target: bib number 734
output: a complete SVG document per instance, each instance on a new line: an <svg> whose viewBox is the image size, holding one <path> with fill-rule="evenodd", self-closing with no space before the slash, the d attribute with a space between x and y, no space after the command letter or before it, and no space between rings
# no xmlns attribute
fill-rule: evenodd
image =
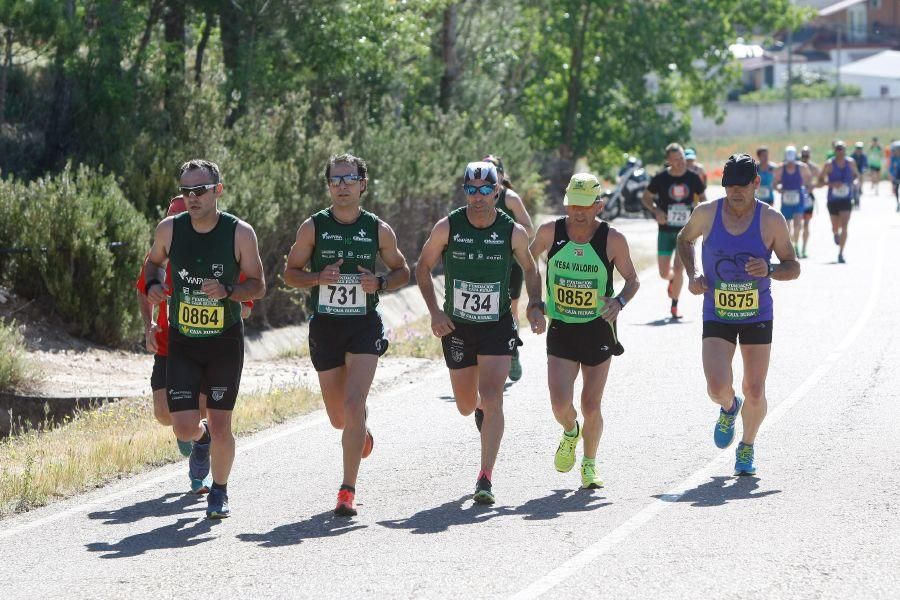
<svg viewBox="0 0 900 600"><path fill-rule="evenodd" d="M497 282L484 283L453 280L453 316L470 321L499 321L501 283Z"/></svg>

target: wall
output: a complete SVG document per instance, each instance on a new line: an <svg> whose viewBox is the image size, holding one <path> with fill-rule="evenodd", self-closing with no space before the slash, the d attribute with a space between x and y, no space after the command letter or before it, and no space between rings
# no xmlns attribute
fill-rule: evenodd
<svg viewBox="0 0 900 600"><path fill-rule="evenodd" d="M786 121L786 106L784 102L766 103L735 103L725 103L726 114L722 124L717 124L711 119L703 117L699 109L691 109L692 138L696 140L706 140L726 137L776 133L787 133ZM841 99L839 130L852 130L897 127L900 131L900 97L884 98L863 98ZM834 124L834 99L818 100L797 100L792 103L792 132L812 131L832 131ZM669 107L661 107L664 112Z"/></svg>

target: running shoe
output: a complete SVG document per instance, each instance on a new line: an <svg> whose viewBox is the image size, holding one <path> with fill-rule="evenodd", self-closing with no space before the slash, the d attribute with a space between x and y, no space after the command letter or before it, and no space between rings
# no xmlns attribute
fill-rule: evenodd
<svg viewBox="0 0 900 600"><path fill-rule="evenodd" d="M477 430L481 433L484 417L484 413L482 409L476 408L474 412L474 417Z"/></svg>
<svg viewBox="0 0 900 600"><path fill-rule="evenodd" d="M809 258L805 249L803 249L800 254L800 258L803 259Z"/></svg>
<svg viewBox="0 0 900 600"><path fill-rule="evenodd" d="M366 458L372 453L374 446L374 438L369 428L366 428L366 434L365 441L362 453L362 458Z"/></svg>
<svg viewBox="0 0 900 600"><path fill-rule="evenodd" d="M186 457L190 456L192 451L193 445L193 441L184 441L176 439L178 448L181 455Z"/></svg>
<svg viewBox="0 0 900 600"><path fill-rule="evenodd" d="M733 413L729 414L722 408L720 408L720 414L714 430L714 441L716 446L723 449L729 447L733 442L735 435L735 425L737 418L740 413L743 401L739 398L735 396L734 401Z"/></svg>
<svg viewBox="0 0 900 600"><path fill-rule="evenodd" d="M837 262L840 264L845 264L846 262L846 261L842 254L839 254L838 257Z"/></svg>
<svg viewBox="0 0 900 600"><path fill-rule="evenodd" d="M555 455L554 464L557 471L562 472L567 472L571 470L575 463L575 452L582 433L580 425L576 419L576 435L570 436L564 432Z"/></svg>
<svg viewBox="0 0 900 600"><path fill-rule="evenodd" d="M189 458L189 476L191 483L191 489L193 493L198 494L208 493L211 483L210 474L210 441L202 445L194 440ZM202 422L203 426L208 430L206 423Z"/></svg>
<svg viewBox="0 0 900 600"><path fill-rule="evenodd" d="M754 446L740 442L736 450L736 460L734 470L735 476L751 476L756 474L756 468L754 464Z"/></svg>
<svg viewBox="0 0 900 600"><path fill-rule="evenodd" d="M492 486L491 482L484 474L478 481L476 485L476 490L473 497L474 503L485 505L491 505L495 503L495 497L492 491Z"/></svg>
<svg viewBox="0 0 900 600"><path fill-rule="evenodd" d="M349 489L341 488L338 493L337 503L334 512L335 515L340 516L352 517L357 515L357 510L355 504L355 493Z"/></svg>
<svg viewBox="0 0 900 600"><path fill-rule="evenodd" d="M681 315L678 310L678 306L671 306L670 311L672 320L673 319L680 319Z"/></svg>
<svg viewBox="0 0 900 600"><path fill-rule="evenodd" d="M582 489L597 489L603 487L603 482L596 473L596 467L595 463L591 463L583 462L581 467Z"/></svg>
<svg viewBox="0 0 900 600"><path fill-rule="evenodd" d="M840 237L838 233L834 233L834 242L836 245L840 245Z"/></svg>
<svg viewBox="0 0 900 600"><path fill-rule="evenodd" d="M210 490L207 499L208 505L206 513L208 518L213 519L222 519L230 516L230 508L228 502L228 496L224 490L214 488Z"/></svg>
<svg viewBox="0 0 900 600"><path fill-rule="evenodd" d="M508 376L511 381L515 382L519 380L522 376L523 372L520 360L519 355L518 349L516 349L512 357L509 374Z"/></svg>

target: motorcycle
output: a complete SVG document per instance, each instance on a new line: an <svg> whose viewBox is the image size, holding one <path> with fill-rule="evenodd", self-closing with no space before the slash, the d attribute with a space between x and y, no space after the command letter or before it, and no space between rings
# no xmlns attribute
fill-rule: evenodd
<svg viewBox="0 0 900 600"><path fill-rule="evenodd" d="M613 189L605 191L601 196L604 200L604 207L601 213L601 218L610 221L620 216L651 218L654 216L641 204L641 199L650 182L650 178L640 159L630 156L624 166L620 169L617 183Z"/></svg>

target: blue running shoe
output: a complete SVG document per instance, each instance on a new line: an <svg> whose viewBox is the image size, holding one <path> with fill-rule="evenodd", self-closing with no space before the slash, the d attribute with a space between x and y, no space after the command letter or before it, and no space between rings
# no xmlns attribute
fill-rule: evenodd
<svg viewBox="0 0 900 600"><path fill-rule="evenodd" d="M206 513L208 518L213 519L222 519L230 516L230 509L227 495L224 490L212 488L209 492L207 499L208 505Z"/></svg>
<svg viewBox="0 0 900 600"><path fill-rule="evenodd" d="M191 454L193 446L193 442L189 441L184 441L176 439L177 445L180 452L182 456L189 457Z"/></svg>
<svg viewBox="0 0 900 600"><path fill-rule="evenodd" d="M210 452L209 454L210 443L201 444L196 442L192 442L192 449L189 458L189 477L191 481L191 489L193 493L198 494L208 493L211 482L210 477Z"/></svg>
<svg viewBox="0 0 900 600"><path fill-rule="evenodd" d="M734 470L735 476L751 476L756 474L756 468L754 464L754 449L753 445L748 445L740 442L736 450L736 460Z"/></svg>
<svg viewBox="0 0 900 600"><path fill-rule="evenodd" d="M733 443L735 435L735 425L737 418L740 413L743 402L740 398L735 397L734 402L733 413L726 413L725 410L720 408L720 414L714 429L714 441L716 446L723 449L727 448Z"/></svg>

